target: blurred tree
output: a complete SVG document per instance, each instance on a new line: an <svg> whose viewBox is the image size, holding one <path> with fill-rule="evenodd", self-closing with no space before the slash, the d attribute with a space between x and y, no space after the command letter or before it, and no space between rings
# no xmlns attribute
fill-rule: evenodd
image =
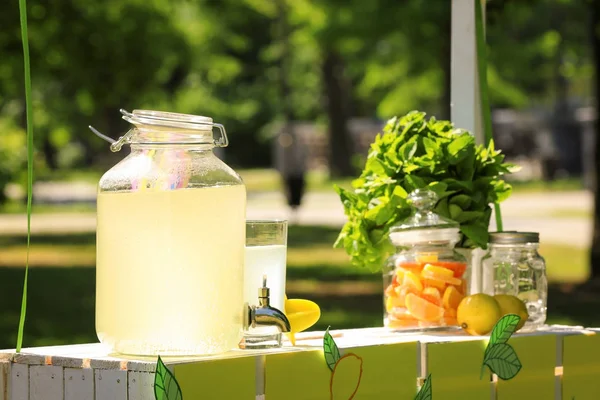
<svg viewBox="0 0 600 400"><path fill-rule="evenodd" d="M126 128L119 119L118 108L153 108L208 115L225 124L233 139L226 155L230 164L248 166L270 166L270 150L260 135L280 119L315 121L329 126L332 174L352 175L351 157L352 149L346 120L351 117L386 118L418 108L442 118L449 117L449 57L450 1L446 0L282 0L273 3L260 0L183 1L153 0L109 0L93 4L83 0L53 2L29 1L35 105L36 145L52 168L62 165L56 152L77 141L85 148L85 164L89 164L100 151L106 156L106 146L84 128L91 123L114 137ZM532 104L553 105L559 95L584 98L590 94L591 61L585 43L585 7L578 0L489 0L488 5L490 57L489 78L493 106L525 108ZM17 3L3 3L0 21L0 114L11 118L17 108L17 120L22 126L22 66ZM284 4L289 11L282 18L277 4ZM282 25L288 33L281 36Z"/></svg>
<svg viewBox="0 0 600 400"><path fill-rule="evenodd" d="M597 288L600 283L600 124L598 121L598 99L600 99L600 0L587 0L591 17L590 33L594 58L595 75L594 88L594 92L596 104L596 113L595 128L596 132L595 149L595 169L594 206L594 220L592 241L590 254L591 270L590 282L594 282Z"/></svg>
<svg viewBox="0 0 600 400"><path fill-rule="evenodd" d="M56 150L75 139L84 145L86 164L91 164L102 143L87 131L86 127L90 122L109 134L115 135L123 130L118 123L118 108L133 108L175 91L186 72L190 51L182 33L175 27L170 18L170 9L165 2L149 2L141 0L109 0L97 3L80 0L48 2L34 0L27 3L30 20L30 42L32 57L32 73L35 102L35 120L36 144L45 154L48 165L53 168L57 167ZM9 100L22 99L22 69L17 2L7 2L0 16L0 51L5 57L0 68L0 111Z"/></svg>

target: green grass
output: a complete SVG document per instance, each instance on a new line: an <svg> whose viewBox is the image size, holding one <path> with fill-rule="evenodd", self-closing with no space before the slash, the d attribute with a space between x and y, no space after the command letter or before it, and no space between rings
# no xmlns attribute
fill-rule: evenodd
<svg viewBox="0 0 600 400"><path fill-rule="evenodd" d="M566 209L560 209L554 210L547 215L552 218L575 218L588 219L593 217L592 211L586 210L564 208Z"/></svg>
<svg viewBox="0 0 600 400"><path fill-rule="evenodd" d="M239 172L249 192L282 191L283 187L281 177L275 169L240 169ZM512 182L514 193L527 193L584 190L582 179L571 178L547 182L538 181L518 182ZM334 192L333 186L338 185L346 189L351 189L351 182L355 177L331 180L326 171L310 171L307 175L307 191L318 192ZM46 173L40 181L85 182L91 184L96 184L102 174L99 170L84 170L53 171ZM92 212L96 209L94 203L71 203L67 204L34 205L34 214L59 212ZM26 212L26 207L22 201L10 201L0 207L0 213L14 214ZM551 216L561 217L590 217L588 212L568 209L558 211Z"/></svg>
<svg viewBox="0 0 600 400"><path fill-rule="evenodd" d="M279 191L283 190L283 186L281 177L275 169L251 169L247 170L242 170L238 171L244 182L248 191ZM322 171L309 171L306 177L307 191L316 191L318 192L333 191L333 185L336 184L345 188L350 188L353 178L337 179L331 180L326 172Z"/></svg>
<svg viewBox="0 0 600 400"><path fill-rule="evenodd" d="M30 346L79 343L96 341L94 328L95 276L95 234L71 234L33 236L31 258L33 267L30 272L28 317L26 324L24 344ZM288 296L306 298L317 302L322 307L322 318L313 329L324 329L330 325L335 328L355 328L381 325L383 308L381 294L381 275L350 266L344 251L330 247L339 233L337 229L317 226L290 226L289 233L287 285ZM540 251L547 258L549 279L556 284L550 288L549 322L600 326L600 316L596 311L600 306L600 298L585 298L572 293L562 293L560 283L584 281L588 274L587 251L567 246L544 244ZM3 300L0 304L0 349L14 346L19 315L25 248L25 236L0 237L0 290Z"/></svg>
<svg viewBox="0 0 600 400"><path fill-rule="evenodd" d="M566 178L564 179L559 179L547 182L541 180L523 181L518 181L510 182L513 187L513 191L519 193L551 192L562 191L576 191L585 189L582 178Z"/></svg>
<svg viewBox="0 0 600 400"><path fill-rule="evenodd" d="M70 203L66 204L39 204L33 206L33 213L36 214L69 213L94 212L96 211L96 207L95 203ZM26 211L26 206L20 202L14 201L9 201L0 207L0 214L24 214Z"/></svg>

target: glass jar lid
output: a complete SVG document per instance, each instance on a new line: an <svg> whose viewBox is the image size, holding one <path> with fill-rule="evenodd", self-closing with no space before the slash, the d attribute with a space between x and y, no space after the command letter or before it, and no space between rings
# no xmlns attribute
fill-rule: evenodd
<svg viewBox="0 0 600 400"><path fill-rule="evenodd" d="M180 128L198 130L212 130L213 124L212 118L187 114L148 110L134 110L131 114L122 109L123 119L135 125L147 125Z"/></svg>
<svg viewBox="0 0 600 400"><path fill-rule="evenodd" d="M491 232L489 235L489 244L503 244L507 245L514 244L514 245L531 243L539 243L539 232L528 232L508 231L503 232Z"/></svg>
<svg viewBox="0 0 600 400"><path fill-rule="evenodd" d="M417 189L410 193L407 199L414 208L412 215L400 223L393 225L390 229L390 239L393 244L397 245L413 243L451 242L457 243L460 239L460 231L458 223L433 212L433 208L437 205L438 198L434 191L427 189Z"/></svg>

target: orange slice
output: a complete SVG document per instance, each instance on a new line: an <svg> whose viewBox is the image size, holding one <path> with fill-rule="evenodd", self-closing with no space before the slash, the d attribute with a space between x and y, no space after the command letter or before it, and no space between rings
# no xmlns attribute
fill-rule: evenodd
<svg viewBox="0 0 600 400"><path fill-rule="evenodd" d="M458 288L461 293L466 296L467 294L467 281L464 279L462 279L462 281Z"/></svg>
<svg viewBox="0 0 600 400"><path fill-rule="evenodd" d="M423 269L421 273L422 276L427 275L433 277L447 278L455 276L453 270L439 266L437 266L430 264L426 264Z"/></svg>
<svg viewBox="0 0 600 400"><path fill-rule="evenodd" d="M420 279L418 275L413 272L408 271L404 273L403 285L406 287L410 287L420 292L423 290L423 286Z"/></svg>
<svg viewBox="0 0 600 400"><path fill-rule="evenodd" d="M409 271L417 273L417 274L420 273L423 268L424 263L414 262L397 262L396 265L397 269L401 270L404 272Z"/></svg>
<svg viewBox="0 0 600 400"><path fill-rule="evenodd" d="M397 268L395 272L396 275L394 279L398 284L402 283L404 278L405 270L401 269L402 268Z"/></svg>
<svg viewBox="0 0 600 400"><path fill-rule="evenodd" d="M419 322L418 320L414 318L410 319L397 319L389 318L387 327L392 328L402 328L417 327L419 326Z"/></svg>
<svg viewBox="0 0 600 400"><path fill-rule="evenodd" d="M441 281L439 281L428 279L422 279L422 284L423 282L424 287L432 287L436 288L442 293L444 292L447 286L447 284Z"/></svg>
<svg viewBox="0 0 600 400"><path fill-rule="evenodd" d="M444 317L452 317L456 318L457 316L457 310L455 309L447 309L446 311L445 309Z"/></svg>
<svg viewBox="0 0 600 400"><path fill-rule="evenodd" d="M448 269L440 267L436 267L432 266L433 268L428 269L425 267L421 273L422 278L441 282L452 285L458 286L462 284L462 280L454 277L452 271ZM437 269L442 269L446 271L443 272Z"/></svg>
<svg viewBox="0 0 600 400"><path fill-rule="evenodd" d="M464 297L454 286L450 286L445 290L442 302L445 309L452 309L456 310L458 306Z"/></svg>
<svg viewBox="0 0 600 400"><path fill-rule="evenodd" d="M394 309L398 307L404 307L405 305L404 299L400 299L399 297L395 296L393 297L388 297L386 298L386 302L385 304L387 312L391 312Z"/></svg>
<svg viewBox="0 0 600 400"><path fill-rule="evenodd" d="M434 253L429 253L423 252L425 253L418 253L415 257L416 261L420 263L434 263L438 261L438 253L432 252Z"/></svg>
<svg viewBox="0 0 600 400"><path fill-rule="evenodd" d="M458 324L457 318L455 317L444 316L443 319L444 324L447 326L457 326Z"/></svg>
<svg viewBox="0 0 600 400"><path fill-rule="evenodd" d="M390 313L389 317L395 319L414 319L414 317L408 312L407 308L403 307L399 307L395 309Z"/></svg>
<svg viewBox="0 0 600 400"><path fill-rule="evenodd" d="M426 287L428 288L424 288L423 292L421 293L421 297L430 302L438 306L442 306L442 300L440 292L437 288L433 287Z"/></svg>
<svg viewBox="0 0 600 400"><path fill-rule="evenodd" d="M440 323L442 322L436 321L418 321L418 326L422 328L437 327L438 327L443 324Z"/></svg>
<svg viewBox="0 0 600 400"><path fill-rule="evenodd" d="M412 293L408 293L405 299L406 307L412 316L421 321L439 321L444 314L444 309Z"/></svg>
<svg viewBox="0 0 600 400"><path fill-rule="evenodd" d="M446 261L448 262L440 262L436 263L436 265L452 270L455 278L461 278L464 274L467 268L467 264L466 263L458 262Z"/></svg>
<svg viewBox="0 0 600 400"><path fill-rule="evenodd" d="M396 293L398 299L397 306L401 307L405 307L405 298L408 293L418 294L420 292L414 288L409 286L400 286L395 289Z"/></svg>

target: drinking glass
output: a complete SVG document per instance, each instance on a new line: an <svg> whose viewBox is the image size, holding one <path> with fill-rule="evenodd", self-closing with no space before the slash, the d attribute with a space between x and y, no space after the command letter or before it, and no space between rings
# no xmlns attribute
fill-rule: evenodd
<svg viewBox="0 0 600 400"><path fill-rule="evenodd" d="M270 305L284 312L286 273L286 262L288 225L286 220L248 220L246 225L245 267L244 280L244 301L250 305L258 306L259 289L263 286L263 279L266 275L266 285L270 290ZM261 348L276 347L281 346L281 333L277 327L263 327L249 328L244 334L245 347Z"/></svg>

